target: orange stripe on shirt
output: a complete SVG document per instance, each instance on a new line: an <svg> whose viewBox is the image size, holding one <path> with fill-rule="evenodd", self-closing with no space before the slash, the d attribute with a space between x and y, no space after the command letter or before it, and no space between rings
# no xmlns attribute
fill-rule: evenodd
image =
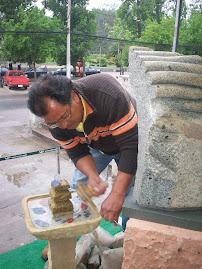
<svg viewBox="0 0 202 269"><path fill-rule="evenodd" d="M131 104L129 113L122 118L117 122L111 125L106 125L108 126L95 128L94 129L88 136L89 141L93 140L96 141L100 138L98 137L105 137L109 135L111 135L115 136L123 133L129 130L134 127L137 123L137 116L134 108L132 104Z"/></svg>
<svg viewBox="0 0 202 269"><path fill-rule="evenodd" d="M61 146L65 149L70 149L76 146L79 142L78 141L74 139L69 139L71 140L63 141L57 140Z"/></svg>
<svg viewBox="0 0 202 269"><path fill-rule="evenodd" d="M117 122L111 125L110 127L113 131L112 135L114 136L119 135L129 130L134 127L137 123L137 115L134 108L132 104L131 103L129 113L127 114Z"/></svg>
<svg viewBox="0 0 202 269"><path fill-rule="evenodd" d="M104 137L109 135L112 134L112 130L110 130L110 126L108 125L109 126L101 127L95 127L94 129L88 136L89 141L93 140L96 141L100 138L98 137Z"/></svg>
<svg viewBox="0 0 202 269"><path fill-rule="evenodd" d="M85 137L81 137L77 136L73 139L72 139L65 141L61 141L57 140L63 148L68 149L70 149L74 147L79 143L83 144L88 142L87 141Z"/></svg>
<svg viewBox="0 0 202 269"><path fill-rule="evenodd" d="M112 133L113 136L116 136L121 134L133 128L137 123L137 115L136 113L131 121L130 121L122 127L117 129L117 130Z"/></svg>
<svg viewBox="0 0 202 269"><path fill-rule="evenodd" d="M100 137L105 137L109 135L111 135L115 136L123 133L129 130L134 127L137 123L137 116L133 106L131 104L129 113L122 118L117 122L111 125L108 125L104 127L95 127L91 133L87 136L90 144L93 139L93 141L97 141ZM86 139L87 138L78 136L73 139L71 139L67 141L58 141L64 149L70 149L74 147L80 143L82 144L87 143ZM92 111L91 107L88 105L88 113L89 115Z"/></svg>

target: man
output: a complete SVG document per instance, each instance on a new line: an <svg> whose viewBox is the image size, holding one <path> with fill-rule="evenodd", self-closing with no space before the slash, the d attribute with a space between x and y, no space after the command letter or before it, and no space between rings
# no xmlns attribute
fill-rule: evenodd
<svg viewBox="0 0 202 269"><path fill-rule="evenodd" d="M29 93L28 108L36 115L44 119L53 137L57 139L77 168L71 183L71 187L76 187L77 181L86 178L88 187L93 191L95 196L105 193L106 187L99 175L113 158L118 165L118 172L111 191L107 198L102 202L100 213L105 220L112 223L118 220L126 194L136 171L137 166L138 134L136 107L135 100L123 88L115 78L107 74L98 74L89 76L78 80L74 82L63 76L55 76L48 74L39 78L37 82L31 88Z"/></svg>
<svg viewBox="0 0 202 269"><path fill-rule="evenodd" d="M9 64L9 70L13 70L12 63L11 61Z"/></svg>

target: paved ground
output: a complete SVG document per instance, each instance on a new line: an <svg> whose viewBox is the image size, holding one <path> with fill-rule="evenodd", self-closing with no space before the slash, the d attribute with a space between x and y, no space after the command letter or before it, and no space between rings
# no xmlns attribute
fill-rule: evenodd
<svg viewBox="0 0 202 269"><path fill-rule="evenodd" d="M11 160L0 161L0 217L1 221L0 226L0 236L1 240L0 249L0 254L16 248L33 241L35 238L31 235L29 233L25 225L24 217L21 204L22 198L26 196L45 193L48 193L50 188L50 184L56 173L56 152L52 152L42 154L34 155L27 157L23 157ZM52 146L45 143L31 134L29 129L22 124L16 121L12 121L4 117L0 117L0 157L26 153L51 148ZM70 181L73 174L74 168L73 164L68 160L65 153L61 151L61 174Z"/></svg>
<svg viewBox="0 0 202 269"><path fill-rule="evenodd" d="M50 152L41 154L18 158L10 160L0 161L0 234L1 241L0 248L0 254L19 247L37 239L29 233L26 227L22 208L21 204L22 200L25 196L47 193L49 192L51 182L56 174L57 170L56 161L56 152ZM8 156L32 152L44 149L52 148L52 145L34 136L28 126L20 122L12 120L4 116L0 115L0 158ZM61 175L69 181L71 181L74 170L74 164L68 159L65 151L61 150L60 156L61 170ZM0 94L8 94L9 90L5 87L0 89ZM100 197L97 201L97 205L99 206L104 197ZM106 177L104 173L102 177ZM109 194L110 187L107 192Z"/></svg>
<svg viewBox="0 0 202 269"><path fill-rule="evenodd" d="M35 238L28 231L25 224L23 212L21 204L22 199L26 196L45 193L49 192L51 181L52 181L57 170L56 163L56 152L50 152L31 156L18 158L10 160L0 161L0 233L1 242L0 247L0 253L3 253L21 246L35 240ZM31 131L28 126L18 121L11 120L5 116L0 115L0 157L3 157L37 151L44 149L52 148L52 145L48 144L32 135ZM61 150L61 173L67 180L71 180L74 169L74 164L68 159L64 150ZM0 94L11 94L7 87L0 88Z"/></svg>

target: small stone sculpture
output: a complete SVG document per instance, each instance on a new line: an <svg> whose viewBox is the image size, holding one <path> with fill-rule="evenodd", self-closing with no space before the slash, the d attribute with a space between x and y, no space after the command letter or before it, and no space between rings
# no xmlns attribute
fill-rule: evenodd
<svg viewBox="0 0 202 269"><path fill-rule="evenodd" d="M54 216L65 215L65 214L73 212L73 205L71 201L70 202L71 196L71 194L69 190L68 190L70 186L69 186L68 182L64 179L63 179L59 181L55 180L53 180L51 184L50 194L49 205Z"/></svg>

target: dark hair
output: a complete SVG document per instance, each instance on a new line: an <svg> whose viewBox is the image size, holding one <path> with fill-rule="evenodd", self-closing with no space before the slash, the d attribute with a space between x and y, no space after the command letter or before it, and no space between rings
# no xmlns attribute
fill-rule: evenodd
<svg viewBox="0 0 202 269"><path fill-rule="evenodd" d="M47 115L48 111L47 109L47 105L45 101L46 98L54 99L62 105L71 104L71 90L74 90L75 86L73 82L68 78L65 76L57 76L50 74L46 74L48 75L43 75L39 77L37 81L31 88L28 95L28 103L27 105L31 112L40 117Z"/></svg>

